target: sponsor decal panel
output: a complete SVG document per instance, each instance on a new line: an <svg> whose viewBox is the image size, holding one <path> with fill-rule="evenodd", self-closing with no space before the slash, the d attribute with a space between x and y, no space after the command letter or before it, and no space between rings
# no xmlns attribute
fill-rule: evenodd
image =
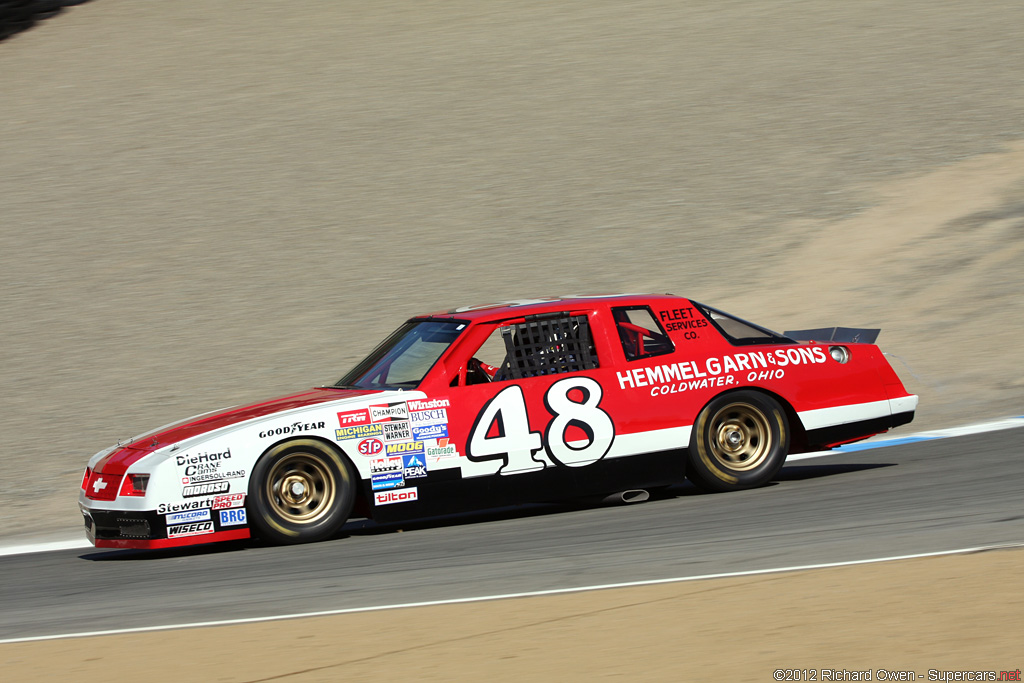
<svg viewBox="0 0 1024 683"><path fill-rule="evenodd" d="M390 504L412 502L418 500L418 491L417 487L412 487L408 488L394 489L374 492L374 502L377 506Z"/></svg>
<svg viewBox="0 0 1024 683"><path fill-rule="evenodd" d="M371 475L371 488L373 491L396 488L404 486L403 472L400 470L396 471L392 471Z"/></svg>
<svg viewBox="0 0 1024 683"><path fill-rule="evenodd" d="M370 419L373 423L408 419L408 409L405 401L391 403L374 405L369 406Z"/></svg>
<svg viewBox="0 0 1024 683"><path fill-rule="evenodd" d="M184 524L197 521L210 520L210 508L199 509L176 512L166 514L166 523L168 526Z"/></svg>
<svg viewBox="0 0 1024 683"><path fill-rule="evenodd" d="M337 413L340 427L345 427L366 424L370 422L369 417L369 412L365 409Z"/></svg>
<svg viewBox="0 0 1024 683"><path fill-rule="evenodd" d="M381 423L383 430L383 437L386 442L405 441L412 439L409 422L405 421L396 421L394 422L387 422Z"/></svg>
<svg viewBox="0 0 1024 683"><path fill-rule="evenodd" d="M702 317L697 316L693 307L686 307L659 311L659 317L667 332L683 331L683 339L694 340L700 338L700 329L708 326L708 321Z"/></svg>
<svg viewBox="0 0 1024 683"><path fill-rule="evenodd" d="M428 410L414 411L410 412L410 423L413 425L435 424L448 422L447 410L442 408Z"/></svg>
<svg viewBox="0 0 1024 683"><path fill-rule="evenodd" d="M246 516L246 512L245 508L239 508L235 509L220 510L220 525L223 526L239 525L247 523Z"/></svg>
<svg viewBox="0 0 1024 683"><path fill-rule="evenodd" d="M671 363L616 372L620 389L637 389L650 387L649 392L653 396L738 384L735 373L744 372L748 382L768 379L779 379L785 375L783 367L826 363L828 358L822 348L801 346L771 351L755 351L708 358L701 362L693 360Z"/></svg>
<svg viewBox="0 0 1024 683"><path fill-rule="evenodd" d="M448 426L445 424L434 424L436 425L416 426L411 426L411 433L414 440L423 441L448 437Z"/></svg>
<svg viewBox="0 0 1024 683"><path fill-rule="evenodd" d="M366 439L360 441L357 447L358 452L362 455L369 456L375 456L381 454L384 449L384 444L380 439L374 438Z"/></svg>
<svg viewBox="0 0 1024 683"><path fill-rule="evenodd" d="M168 538L176 538L209 534L214 532L213 521L202 521L182 525L172 526L168 528Z"/></svg>
<svg viewBox="0 0 1024 683"><path fill-rule="evenodd" d="M388 455L394 454L411 453L422 453L424 450L424 443L415 441L411 442L391 443L387 443L386 451Z"/></svg>
<svg viewBox="0 0 1024 683"><path fill-rule="evenodd" d="M383 434L383 424L368 424L366 425L360 425L344 427L336 430L336 440L359 439L364 439L374 437L381 437Z"/></svg>
<svg viewBox="0 0 1024 683"><path fill-rule="evenodd" d="M223 460L231 458L230 448L222 452L194 454L191 455L187 454L176 456L176 466L181 467L191 465L218 463Z"/></svg>
<svg viewBox="0 0 1024 683"><path fill-rule="evenodd" d="M410 479L426 477L427 473L426 461L422 455L413 454L402 456L403 464L403 475L404 479Z"/></svg>
<svg viewBox="0 0 1024 683"><path fill-rule="evenodd" d="M450 402L448 398L434 398L436 399L414 400L407 401L408 409L411 411L419 411L450 407Z"/></svg>
<svg viewBox="0 0 1024 683"><path fill-rule="evenodd" d="M182 497L186 498L193 497L206 496L215 494L228 493L230 490L230 483L226 481L216 481L205 483L185 486L182 491Z"/></svg>
<svg viewBox="0 0 1024 683"><path fill-rule="evenodd" d="M280 427L269 429L259 432L259 438L265 438L276 436L280 436L326 429L326 423L322 421L318 422L296 422L288 426Z"/></svg>
<svg viewBox="0 0 1024 683"><path fill-rule="evenodd" d="M175 457L175 463L181 475L181 481L183 485L192 484L244 477L247 472L243 469L226 469L230 466L231 453L229 448L221 452L207 452L179 455Z"/></svg>
<svg viewBox="0 0 1024 683"><path fill-rule="evenodd" d="M460 455L454 444L450 443L447 437L442 439L437 439L436 445L432 446L428 445L426 448L426 454L428 461L435 462L441 459L446 458L459 457Z"/></svg>
<svg viewBox="0 0 1024 683"><path fill-rule="evenodd" d="M211 501L211 508L214 510L219 510L240 507L244 506L246 494L242 493L235 493L235 494L216 496Z"/></svg>
<svg viewBox="0 0 1024 683"><path fill-rule="evenodd" d="M197 510L203 508L211 508L215 510L244 506L245 496L244 492L234 494L214 496L210 498L168 503L160 503L157 508L157 514L166 514L191 510Z"/></svg>
<svg viewBox="0 0 1024 683"><path fill-rule="evenodd" d="M403 467L403 459L398 455L393 457L388 457L375 459L370 461L370 468L371 474L377 474L385 472L401 471Z"/></svg>

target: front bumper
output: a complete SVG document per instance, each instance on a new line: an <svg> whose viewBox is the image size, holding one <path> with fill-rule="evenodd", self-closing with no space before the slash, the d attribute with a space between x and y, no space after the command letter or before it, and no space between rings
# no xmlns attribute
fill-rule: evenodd
<svg viewBox="0 0 1024 683"><path fill-rule="evenodd" d="M216 514L207 522L200 522L195 534L169 538L165 517L153 511L100 510L82 507L87 539L97 548L149 549L177 547L250 538L250 528L233 526L222 527Z"/></svg>

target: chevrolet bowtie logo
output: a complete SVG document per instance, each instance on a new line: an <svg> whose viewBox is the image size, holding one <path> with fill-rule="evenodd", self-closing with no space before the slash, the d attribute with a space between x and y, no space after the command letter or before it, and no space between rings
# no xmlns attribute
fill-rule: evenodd
<svg viewBox="0 0 1024 683"><path fill-rule="evenodd" d="M93 484L92 488L94 489L94 493L98 493L107 487L106 481L101 478L97 478Z"/></svg>

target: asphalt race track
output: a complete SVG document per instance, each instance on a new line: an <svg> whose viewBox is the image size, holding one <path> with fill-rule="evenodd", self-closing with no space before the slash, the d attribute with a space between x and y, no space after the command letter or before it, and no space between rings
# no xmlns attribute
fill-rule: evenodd
<svg viewBox="0 0 1024 683"><path fill-rule="evenodd" d="M1020 429L855 452L793 463L784 469L777 484L754 491L720 495L701 494L687 485L668 490L663 497L640 505L609 507L540 506L450 518L400 528L351 523L344 538L309 546L271 547L243 544L174 551L66 551L1 557L0 639L230 619L459 598L882 557L1024 541L1024 518L1019 483L1024 477Z"/></svg>

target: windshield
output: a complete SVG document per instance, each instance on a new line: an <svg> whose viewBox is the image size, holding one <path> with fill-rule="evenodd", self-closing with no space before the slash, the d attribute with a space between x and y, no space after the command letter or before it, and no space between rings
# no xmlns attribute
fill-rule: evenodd
<svg viewBox="0 0 1024 683"><path fill-rule="evenodd" d="M407 322L386 339L368 356L340 380L335 386L347 388L376 389L407 389L417 387L432 366L467 326L465 321L414 320Z"/></svg>

